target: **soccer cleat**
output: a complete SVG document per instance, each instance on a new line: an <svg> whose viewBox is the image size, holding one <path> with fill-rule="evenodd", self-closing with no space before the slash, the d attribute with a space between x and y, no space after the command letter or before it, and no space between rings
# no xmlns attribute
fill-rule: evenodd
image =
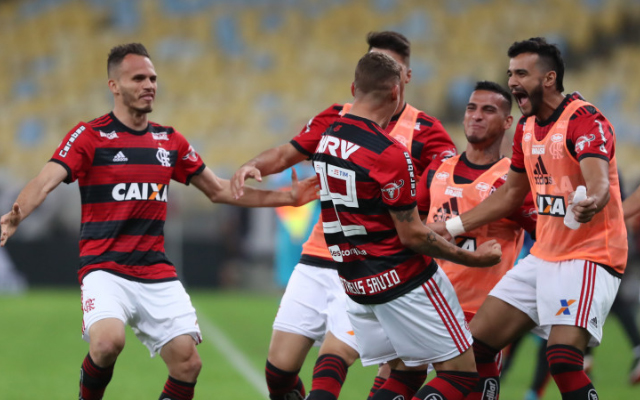
<svg viewBox="0 0 640 400"><path fill-rule="evenodd" d="M631 385L634 385L640 383L640 357L636 357L633 362L631 370L629 376L629 381Z"/></svg>

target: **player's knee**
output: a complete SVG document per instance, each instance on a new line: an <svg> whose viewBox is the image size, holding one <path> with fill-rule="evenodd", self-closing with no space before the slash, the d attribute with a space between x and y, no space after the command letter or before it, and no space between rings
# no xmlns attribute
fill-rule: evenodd
<svg viewBox="0 0 640 400"><path fill-rule="evenodd" d="M91 338L90 349L90 354L95 363L101 366L107 366L113 364L123 349L125 344L124 338L103 337Z"/></svg>
<svg viewBox="0 0 640 400"><path fill-rule="evenodd" d="M197 352L193 352L189 357L174 365L170 369L170 374L177 379L182 380L187 382L191 382L195 381L199 374L202 367L202 362L200 357Z"/></svg>

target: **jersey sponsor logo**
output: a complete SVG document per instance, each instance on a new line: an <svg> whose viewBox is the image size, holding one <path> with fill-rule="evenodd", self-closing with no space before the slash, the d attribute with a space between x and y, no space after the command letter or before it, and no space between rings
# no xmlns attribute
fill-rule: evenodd
<svg viewBox="0 0 640 400"><path fill-rule="evenodd" d="M595 389L590 389L587 395L588 396L588 400L599 400L599 398L597 394Z"/></svg>
<svg viewBox="0 0 640 400"><path fill-rule="evenodd" d="M457 198L453 197L450 201L444 203L438 208L436 212L433 216L434 222L444 222L453 217L459 215L459 211L457 202Z"/></svg>
<svg viewBox="0 0 640 400"><path fill-rule="evenodd" d="M523 137L523 141L527 141L526 142L530 141L532 137L531 133L526 133Z"/></svg>
<svg viewBox="0 0 640 400"><path fill-rule="evenodd" d="M171 167L170 153L166 150L163 148L158 148L158 150L156 154L156 158L160 163L163 167Z"/></svg>
<svg viewBox="0 0 640 400"><path fill-rule="evenodd" d="M563 140L564 135L560 133L556 133L551 136L551 141L554 143L561 143Z"/></svg>
<svg viewBox="0 0 640 400"><path fill-rule="evenodd" d="M404 186L404 180L401 180L397 182L392 182L385 185L381 190L384 198L390 201L396 200L399 196L401 188Z"/></svg>
<svg viewBox="0 0 640 400"><path fill-rule="evenodd" d="M66 157L72 146L75 141L86 128L84 127L86 126L80 126L70 137L62 150L60 150L59 154L62 158Z"/></svg>
<svg viewBox="0 0 640 400"><path fill-rule="evenodd" d="M487 378L484 384L482 400L496 400L498 397L498 390L499 384L496 378Z"/></svg>
<svg viewBox="0 0 640 400"><path fill-rule="evenodd" d="M479 194L482 200L486 199L486 198L496 190L495 186L493 186L487 183L483 182L479 182L476 186L476 188L479 192Z"/></svg>
<svg viewBox="0 0 640 400"><path fill-rule="evenodd" d="M163 140L168 141L169 139L168 134L165 130L165 132L151 132L153 140Z"/></svg>
<svg viewBox="0 0 640 400"><path fill-rule="evenodd" d="M407 163L407 166L410 178L410 184L411 196L414 197L416 196L416 181L415 177L414 168L410 154L408 152L404 152L405 159Z"/></svg>
<svg viewBox="0 0 640 400"><path fill-rule="evenodd" d="M374 295L388 290L396 286L402 282L399 276L395 270L390 270L378 275L352 281L348 281L342 278L340 278L347 294L362 295Z"/></svg>
<svg viewBox="0 0 640 400"><path fill-rule="evenodd" d="M564 217L566 212L565 200L563 196L544 195L538 194L536 200L538 207L537 211L538 215L547 215L557 217Z"/></svg>
<svg viewBox="0 0 640 400"><path fill-rule="evenodd" d="M435 175L436 179L444 181L448 179L450 175L448 172L440 172Z"/></svg>
<svg viewBox="0 0 640 400"><path fill-rule="evenodd" d="M129 200L158 201L167 202L168 188L168 184L146 183L121 183L114 186L112 190L112 196L115 201L131 201Z"/></svg>
<svg viewBox="0 0 640 400"><path fill-rule="evenodd" d="M572 300L560 299L561 307L554 316L565 315L571 315L569 308L570 306L576 302L576 300L570 299Z"/></svg>
<svg viewBox="0 0 640 400"><path fill-rule="evenodd" d="M355 152L361 147L348 141L331 136L326 135L322 138L318 146L317 152L324 153L327 151L334 157L339 157L346 160Z"/></svg>
<svg viewBox="0 0 640 400"><path fill-rule="evenodd" d="M541 155L545 154L545 145L533 145L532 148L532 154L537 155Z"/></svg>
<svg viewBox="0 0 640 400"><path fill-rule="evenodd" d="M111 132L105 132L99 131L101 137L104 137L110 140L114 140L113 139L119 138L115 130Z"/></svg>
<svg viewBox="0 0 640 400"><path fill-rule="evenodd" d="M189 147L188 151L186 155L182 157L182 160L188 160L194 162L195 162L198 160L198 156L196 152L192 146L189 146Z"/></svg>
<svg viewBox="0 0 640 400"><path fill-rule="evenodd" d="M579 151L583 151L586 147L590 147L590 143L595 140L596 137L594 133L589 135L584 135L579 137L576 142L575 146Z"/></svg>
<svg viewBox="0 0 640 400"><path fill-rule="evenodd" d="M329 251L336 262L343 262L343 257L354 256L367 256L367 251L363 250L356 247L342 250L338 245L333 245L328 247Z"/></svg>
<svg viewBox="0 0 640 400"><path fill-rule="evenodd" d="M548 173L544 164L541 156L538 156L538 159L534 167L533 174L534 172L534 178L536 185L549 185L553 184L553 179Z"/></svg>
<svg viewBox="0 0 640 400"><path fill-rule="evenodd" d="M309 133L311 129L311 126L314 120L314 118L311 118L308 122L306 126L306 131L305 129L304 133ZM341 117L342 115L342 110L340 113Z"/></svg>
<svg viewBox="0 0 640 400"><path fill-rule="evenodd" d="M448 187L445 190L445 195L451 196L453 197L462 198L463 196L463 189L461 188L454 187L450 186L446 186Z"/></svg>
<svg viewBox="0 0 640 400"><path fill-rule="evenodd" d="M448 149L440 153L440 158L441 160L445 160L449 158L454 157L457 153L456 149L454 148L452 149ZM436 158L434 155L434 159Z"/></svg>
<svg viewBox="0 0 640 400"><path fill-rule="evenodd" d="M128 160L128 159L121 150L115 156L114 155L113 162L127 162Z"/></svg>
<svg viewBox="0 0 640 400"><path fill-rule="evenodd" d="M433 394L429 394L426 398L425 396L424 400L444 400L442 396L438 394L432 393Z"/></svg>
<svg viewBox="0 0 640 400"><path fill-rule="evenodd" d="M604 130L601 121L597 120L595 121L598 125L598 127L601 139L603 143L601 144L599 148L601 152L605 153L603 154L608 154L607 149L606 151L605 145L607 142L604 132Z"/></svg>
<svg viewBox="0 0 640 400"><path fill-rule="evenodd" d="M472 252L476 250L477 246L476 238L470 237L463 237L459 236L455 238L456 245L461 248L465 250L470 251Z"/></svg>

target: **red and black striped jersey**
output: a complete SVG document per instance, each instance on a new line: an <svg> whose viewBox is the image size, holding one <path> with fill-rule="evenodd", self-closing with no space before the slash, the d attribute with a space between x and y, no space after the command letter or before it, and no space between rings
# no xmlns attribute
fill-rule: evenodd
<svg viewBox="0 0 640 400"><path fill-rule="evenodd" d="M316 172L320 180L323 229L331 255L338 265L338 272L346 292L354 301L364 304L384 303L405 294L426 281L438 268L434 260L402 246L389 210L409 210L416 207L416 175L410 154L404 146L385 133L383 129L370 120L348 114L330 126L322 137L313 159Z"/></svg>
<svg viewBox="0 0 640 400"><path fill-rule="evenodd" d="M173 280L177 279L175 268L165 255L163 230L166 217L169 183L171 179L188 185L191 177L202 172L205 166L199 156L182 135L171 127L163 126L150 122L145 130L135 131L122 124L112 112L87 123L81 122L68 133L50 160L63 166L67 171L66 184L78 180L82 205L79 281L88 273L95 270L106 270L128 279L145 282Z"/></svg>

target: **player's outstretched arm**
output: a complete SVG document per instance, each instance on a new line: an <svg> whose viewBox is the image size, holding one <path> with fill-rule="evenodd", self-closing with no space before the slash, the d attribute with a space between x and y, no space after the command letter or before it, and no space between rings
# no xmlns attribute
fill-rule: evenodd
<svg viewBox="0 0 640 400"><path fill-rule="evenodd" d="M449 242L421 223L416 206L412 209L403 211L391 211L392 218L402 244L418 253L433 257L445 259L458 264L476 267L487 267L497 264L501 259L501 249L499 244L493 240L483 243L475 252L471 252L464 250Z"/></svg>
<svg viewBox="0 0 640 400"><path fill-rule="evenodd" d="M472 209L464 213L458 217L455 217L445 223L443 222L433 223L426 225L431 229L445 238L449 239L482 226L486 224L509 216L523 205L525 199L530 190L530 184L528 179L526 173L521 173L510 170L505 183L486 199Z"/></svg>
<svg viewBox="0 0 640 400"><path fill-rule="evenodd" d="M262 181L262 176L266 176L280 172L308 158L309 157L300 152L290 143L287 143L264 151L257 156L240 167L233 176L230 182L232 195L237 199L244 195L245 179L252 178L258 181Z"/></svg>
<svg viewBox="0 0 640 400"><path fill-rule="evenodd" d="M7 241L15 232L19 224L39 206L40 206L50 192L58 186L67 176L67 171L59 164L52 162L47 162L40 173L27 184L20 193L13 206L11 211L4 215L0 219L0 229L2 232L0 235L0 246L4 247Z"/></svg>
<svg viewBox="0 0 640 400"><path fill-rule="evenodd" d="M192 178L191 183L199 189L214 203L222 203L248 207L268 207L291 206L300 206L318 198L318 184L317 177L308 178L302 181L298 181L295 169L292 170L292 186L290 191L282 191L262 190L249 187L245 187L245 192L243 196L239 198L235 198L232 193L230 181L216 176L208 167L202 173Z"/></svg>
<svg viewBox="0 0 640 400"><path fill-rule="evenodd" d="M640 213L640 186L636 190L623 201L622 206L625 220L632 218L636 216Z"/></svg>

